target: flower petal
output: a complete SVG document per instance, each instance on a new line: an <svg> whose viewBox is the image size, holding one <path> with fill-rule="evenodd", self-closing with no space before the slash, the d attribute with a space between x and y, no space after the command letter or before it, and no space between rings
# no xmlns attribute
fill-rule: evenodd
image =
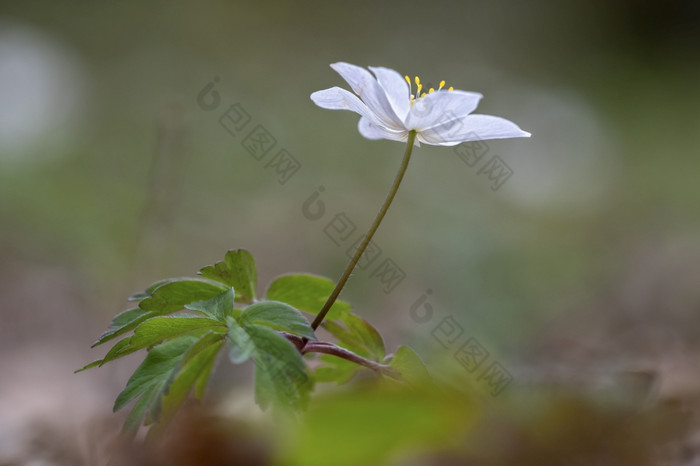
<svg viewBox="0 0 700 466"><path fill-rule="evenodd" d="M362 101L358 97L346 90L338 87L334 87L325 90L317 91L311 94L311 100L317 105L322 108L331 109L349 110L359 114L370 119L373 123L378 124L380 123L376 117Z"/></svg>
<svg viewBox="0 0 700 466"><path fill-rule="evenodd" d="M451 121L435 127L419 132L417 138L422 142L432 145L452 146L467 141L508 138L523 137L530 137L531 134L522 130L514 123L506 119L489 115L473 114L475 115L468 115L461 119Z"/></svg>
<svg viewBox="0 0 700 466"><path fill-rule="evenodd" d="M403 121L399 119L389 103L384 91L372 74L363 68L350 64L341 62L330 65L351 87L355 93L359 95L362 100L381 122L382 126L394 128L398 130L403 128Z"/></svg>
<svg viewBox="0 0 700 466"><path fill-rule="evenodd" d="M382 67L369 67L376 77L379 84L383 90L391 106L395 113L402 122L405 121L411 107L410 102L410 90L408 85L404 78L397 72L391 69Z"/></svg>
<svg viewBox="0 0 700 466"><path fill-rule="evenodd" d="M367 117L361 117L358 123L358 129L362 136L368 139L376 140L379 139L387 139L397 141L406 141L408 133L407 131L400 131L402 132L393 131L373 123Z"/></svg>
<svg viewBox="0 0 700 466"><path fill-rule="evenodd" d="M416 98L412 106L406 119L406 128L410 130L414 129L421 131L437 126L449 121L460 119L471 113L477 106L482 94L456 90L452 91L447 91L443 90L428 94L421 98Z"/></svg>

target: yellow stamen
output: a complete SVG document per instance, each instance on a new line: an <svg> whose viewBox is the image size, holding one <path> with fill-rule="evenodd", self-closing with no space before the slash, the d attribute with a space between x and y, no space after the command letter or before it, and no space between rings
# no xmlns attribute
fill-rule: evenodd
<svg viewBox="0 0 700 466"><path fill-rule="evenodd" d="M409 86L409 94L412 89L411 81L408 75L405 75L404 77ZM410 102L412 106L416 97L412 94L410 94Z"/></svg>
<svg viewBox="0 0 700 466"><path fill-rule="evenodd" d="M410 103L413 105L417 99L424 98L427 94L431 94L436 91L433 87L429 88L427 92L422 92L423 86L419 76L414 76L413 81L408 75L404 75L404 80L408 83L409 87ZM446 83L445 80L441 80L438 87L437 91L442 90L445 86ZM410 93L412 89L414 83L416 87L416 93L414 94ZM451 86L447 90L452 91L455 89Z"/></svg>

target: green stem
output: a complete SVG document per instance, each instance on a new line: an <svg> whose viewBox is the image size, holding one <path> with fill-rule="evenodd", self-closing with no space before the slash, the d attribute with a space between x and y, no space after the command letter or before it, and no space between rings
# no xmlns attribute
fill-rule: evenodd
<svg viewBox="0 0 700 466"><path fill-rule="evenodd" d="M314 330L320 325L339 295L357 264L362 255L368 246L389 208L394 198L408 166L410 159L416 135L416 131L410 131L408 137L407 145L402 162L393 184L383 204L374 221L336 285L335 288L314 320L311 326Z"/></svg>

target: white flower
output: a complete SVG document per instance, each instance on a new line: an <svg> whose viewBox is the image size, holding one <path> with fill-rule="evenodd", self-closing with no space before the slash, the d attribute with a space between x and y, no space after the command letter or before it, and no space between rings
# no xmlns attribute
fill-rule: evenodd
<svg viewBox="0 0 700 466"><path fill-rule="evenodd" d="M431 145L453 146L465 141L521 137L529 137L530 133L523 131L513 122L496 116L472 114L482 96L478 93L455 90L451 87L444 89L445 82L441 81L439 88L422 92L422 84L417 76L414 80L417 90L415 95L411 94L411 80L390 69L381 67L369 67L372 73L360 67L340 62L330 65L350 86L359 97L339 87L314 92L310 97L318 106L328 109L351 110L361 115L358 127L361 134L368 139L387 139L406 142L410 131L416 130L416 145L420 142Z"/></svg>

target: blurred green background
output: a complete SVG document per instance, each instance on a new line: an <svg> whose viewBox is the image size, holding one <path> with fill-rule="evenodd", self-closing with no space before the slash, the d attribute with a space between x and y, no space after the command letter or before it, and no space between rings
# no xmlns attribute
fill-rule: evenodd
<svg viewBox="0 0 700 466"><path fill-rule="evenodd" d="M700 264L700 157L700 7L693 1L536 1L528 2L225 2L97 2L5 1L0 7L0 374L1 450L14 442L18 425L88 405L83 416L108 410L137 360L73 377L72 370L102 355L88 347L132 293L163 277L187 275L222 258L227 249L246 248L257 258L261 288L279 273L306 272L337 278L347 261L346 251L373 219L398 166L404 147L391 141L367 141L356 132L357 114L318 109L308 98L313 91L346 83L327 66L335 61L389 67L432 84L445 79L450 86L485 94L477 112L506 117L534 135L531 139L488 141L487 159L497 154L514 172L499 190L448 147L422 147L416 151L402 188L376 239L384 258L391 258L406 276L389 294L370 268L356 271L342 297L384 334L389 350L410 343L432 365L460 369L452 355L471 336L517 379L633 367L660 372L663 390L693 390L700 386L689 369L697 359ZM249 129L261 123L278 143L260 162L241 145ZM301 169L282 185L268 162L283 147L301 163ZM323 230L337 213L344 213L358 228L347 241L337 246ZM235 102L253 118L244 131L231 136L218 119ZM432 334L446 316L464 328L461 337L446 350ZM313 221L302 214L302 204L322 185L326 214ZM428 289L433 318L422 324L411 318L410 308ZM214 79L222 102L216 110L203 110L196 97ZM223 374L218 389L229 386Z"/></svg>

